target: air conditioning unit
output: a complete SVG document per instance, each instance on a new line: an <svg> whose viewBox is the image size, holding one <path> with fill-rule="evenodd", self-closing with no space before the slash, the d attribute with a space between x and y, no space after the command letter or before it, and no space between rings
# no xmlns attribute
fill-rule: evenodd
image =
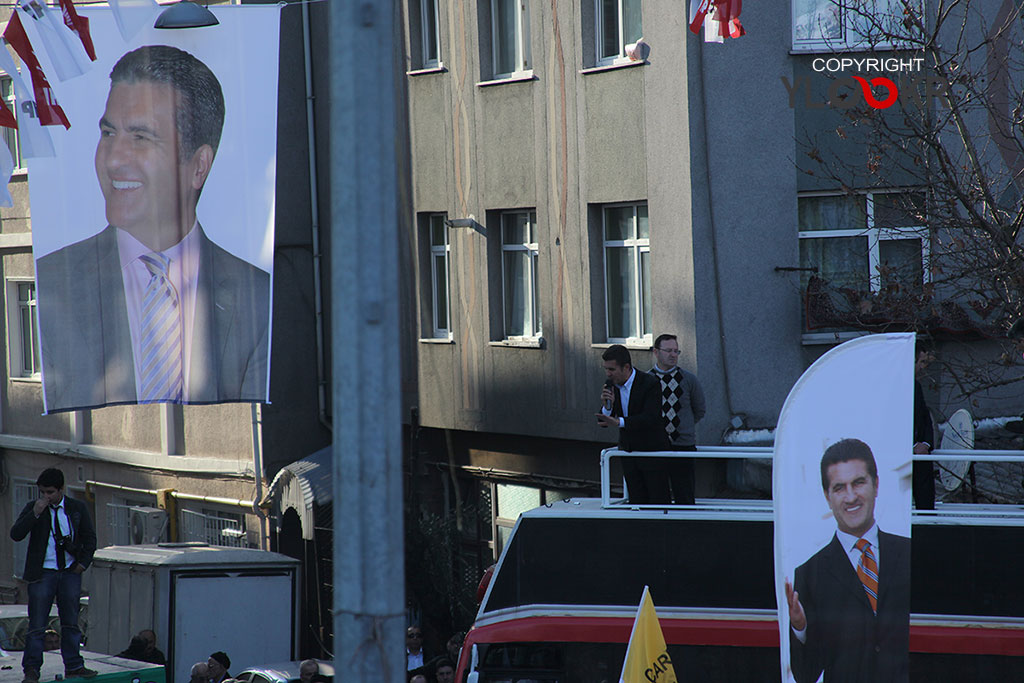
<svg viewBox="0 0 1024 683"><path fill-rule="evenodd" d="M139 544L154 544L164 541L168 521L168 517L165 510L150 507L132 506L130 510L130 543L134 545Z"/></svg>

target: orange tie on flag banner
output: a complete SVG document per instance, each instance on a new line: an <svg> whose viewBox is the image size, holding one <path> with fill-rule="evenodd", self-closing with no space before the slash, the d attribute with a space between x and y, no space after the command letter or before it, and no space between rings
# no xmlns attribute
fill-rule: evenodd
<svg viewBox="0 0 1024 683"><path fill-rule="evenodd" d="M649 588L645 586L627 648L623 669L620 678L620 683L679 683L664 639Z"/></svg>
<svg viewBox="0 0 1024 683"><path fill-rule="evenodd" d="M27 67L30 73L35 97L35 113L41 125L63 125L68 129L71 125L67 117L57 102L50 85L44 74L40 64L36 57L20 19L20 15L15 11L2 35L19 56Z"/></svg>

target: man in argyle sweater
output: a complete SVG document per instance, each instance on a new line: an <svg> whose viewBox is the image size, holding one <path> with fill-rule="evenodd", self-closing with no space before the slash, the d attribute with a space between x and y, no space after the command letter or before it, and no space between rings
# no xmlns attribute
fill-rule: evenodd
<svg viewBox="0 0 1024 683"><path fill-rule="evenodd" d="M706 409L704 393L695 375L678 367L679 351L677 336L663 333L657 337L652 350L656 364L649 372L660 379L662 391L662 412L665 419L666 429L674 451L696 451L695 425L704 416ZM692 458L672 459L667 467L668 481L671 486L671 500L677 504L694 504L694 462Z"/></svg>

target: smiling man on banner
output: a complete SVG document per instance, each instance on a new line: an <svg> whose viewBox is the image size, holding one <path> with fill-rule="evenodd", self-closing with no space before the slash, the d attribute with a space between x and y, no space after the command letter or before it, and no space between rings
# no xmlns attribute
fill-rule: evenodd
<svg viewBox="0 0 1024 683"><path fill-rule="evenodd" d="M208 238L197 216L197 204L217 152L225 115L225 104L219 80L205 64L183 50L163 45L142 47L124 55L114 67L95 154L95 170L105 202L107 227L90 237L46 255L36 261L46 412L125 403L206 403L266 400L270 288L268 273L226 251Z"/></svg>
<svg viewBox="0 0 1024 683"><path fill-rule="evenodd" d="M797 683L814 683L824 671L824 683L873 683L877 681L896 683L908 681L909 649L910 538L880 531L873 514L878 493L878 472L874 455L865 442L848 437L827 447L820 463L822 489L838 527L832 541L795 570L795 585L784 584L790 619L791 670Z"/></svg>

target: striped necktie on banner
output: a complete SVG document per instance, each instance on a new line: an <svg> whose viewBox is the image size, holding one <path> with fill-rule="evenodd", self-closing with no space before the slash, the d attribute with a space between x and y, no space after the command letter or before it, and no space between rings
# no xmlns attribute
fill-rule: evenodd
<svg viewBox="0 0 1024 683"><path fill-rule="evenodd" d="M873 612L877 613L878 575L878 568L876 559L871 549L871 544L866 540L862 538L856 542L856 548L860 550L862 554L857 567L857 572L871 605Z"/></svg>
<svg viewBox="0 0 1024 683"><path fill-rule="evenodd" d="M170 260L162 254L153 253L140 256L139 260L145 265L151 276L150 280L143 294L139 351L141 356L141 378L139 403L146 403L181 400L183 384L182 371L182 328L178 294L167 276Z"/></svg>

